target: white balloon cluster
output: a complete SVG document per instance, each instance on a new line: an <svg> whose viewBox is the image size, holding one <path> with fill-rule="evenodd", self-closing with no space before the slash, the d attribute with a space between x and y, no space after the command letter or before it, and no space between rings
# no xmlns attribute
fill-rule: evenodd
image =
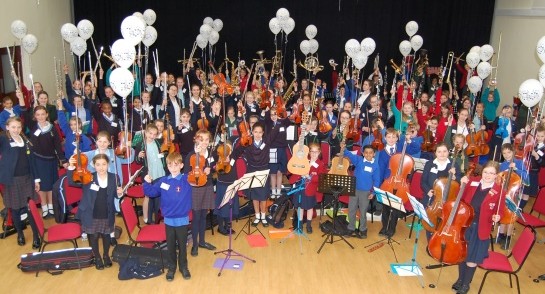
<svg viewBox="0 0 545 294"><path fill-rule="evenodd" d="M493 46L486 44L482 46L473 46L469 51L466 57L466 63L472 70L476 69L478 76L472 76L468 82L468 88L472 94L477 94L481 89L483 84L483 80L490 76L492 70L492 66L488 61L493 57L494 51Z"/></svg>
<svg viewBox="0 0 545 294"><path fill-rule="evenodd" d="M358 69L362 69L366 65L368 58L368 56L372 54L376 49L376 45L375 41L371 38L367 37L360 42L356 39L352 39L348 40L345 44L345 51L348 56L352 58L353 65Z"/></svg>
<svg viewBox="0 0 545 294"><path fill-rule="evenodd" d="M400 53L405 57L409 55L412 50L415 52L419 50L423 45L424 40L420 35L416 35L419 28L418 22L414 21L410 21L405 25L405 30L408 36L409 36L409 40L404 40L400 42L399 47Z"/></svg>
<svg viewBox="0 0 545 294"><path fill-rule="evenodd" d="M210 17L205 17L203 21L203 25L199 29L199 34L196 38L197 45L203 50L209 43L213 46L219 41L219 33L223 27L223 23L221 19L215 19L215 20Z"/></svg>
<svg viewBox="0 0 545 294"><path fill-rule="evenodd" d="M293 31L295 27L295 23L294 19L290 17L289 11L285 8L279 8L276 14L276 17L272 18L269 22L269 27L272 33L276 35L282 31L287 35L288 35ZM308 39L313 39L315 35L311 38ZM318 33L316 28L315 32ZM311 25L315 28L317 27ZM308 38L308 33L307 36Z"/></svg>
<svg viewBox="0 0 545 294"><path fill-rule="evenodd" d="M545 81L545 64L540 67L538 74L539 80L533 79L529 79L525 81L520 85L518 94L520 99L523 104L529 108L533 107L538 104L539 104L541 100L544 93ZM545 39L545 35L538 40L536 48L536 52L541 61L545 63Z"/></svg>
<svg viewBox="0 0 545 294"><path fill-rule="evenodd" d="M537 54L541 61L545 63L545 36L541 37L537 44L536 49ZM541 84L545 87L545 64L544 64L540 67L539 72L539 80Z"/></svg>
<svg viewBox="0 0 545 294"><path fill-rule="evenodd" d="M71 51L75 54L80 57L87 51L87 45L86 40L91 39L94 32L94 26L91 21L84 19L78 23L77 27L71 23L67 23L62 26L60 31L62 36L64 40L70 44Z"/></svg>
<svg viewBox="0 0 545 294"><path fill-rule="evenodd" d="M302 53L306 55L310 53L311 54L312 54L316 53L319 47L319 43L318 42L315 38L317 34L317 28L316 26L311 24L311 25L307 26L306 31L305 29L306 36L310 39L308 40L303 40L300 44L300 49Z"/></svg>
<svg viewBox="0 0 545 294"><path fill-rule="evenodd" d="M27 27L25 23L21 20L16 20L11 23L11 31L14 36L19 39L23 48L28 54L32 54L37 49L38 45L38 39L32 34L27 34Z"/></svg>

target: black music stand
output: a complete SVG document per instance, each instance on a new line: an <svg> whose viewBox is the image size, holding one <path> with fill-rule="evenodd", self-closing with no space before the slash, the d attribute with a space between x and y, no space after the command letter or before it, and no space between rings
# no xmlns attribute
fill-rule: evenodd
<svg viewBox="0 0 545 294"><path fill-rule="evenodd" d="M214 255L219 254L224 254L225 258L223 263L218 274L218 277L221 276L223 270L228 261L233 257L241 257L250 261L256 264L256 261L232 249L232 231L230 228L229 233L229 248L221 251L214 252ZM221 203L218 208L218 209L229 203L230 207L230 221L232 224L232 199L239 196L235 196L241 185L241 180L243 179L238 179L232 184L227 187L226 192Z"/></svg>
<svg viewBox="0 0 545 294"><path fill-rule="evenodd" d="M244 190L254 188L265 187L269 174L270 169L266 169L268 170L254 172L245 174L242 178L239 179L240 183L238 190ZM250 235L258 231L262 237L265 238L264 234L260 231L258 227L256 226L253 231L251 225L253 217L250 215L247 221L239 232L235 238L235 241L243 231L246 235ZM251 190L249 194L250 196L250 202L251 200ZM245 228L243 228L247 226L247 232Z"/></svg>
<svg viewBox="0 0 545 294"><path fill-rule="evenodd" d="M397 196L389 192L380 189L374 186L374 191L377 201L394 209L399 211L406 212L402 200ZM367 248L376 244L386 241L392 250L396 262L398 261L395 250L392 243L396 243L399 245L400 243L393 239L391 235L387 233L387 238L378 241L368 245L364 247ZM392 210L388 219L386 228L389 229L392 217L397 217L396 215L392 216L394 210Z"/></svg>
<svg viewBox="0 0 545 294"><path fill-rule="evenodd" d="M318 191L322 193L327 193L332 194L334 198L333 203L333 226L331 230L327 233L322 236L326 236L322 244L317 252L319 254L326 243L332 244L334 242L342 240L353 249L355 248L341 235L339 234L340 240L334 241L335 229L335 218L337 218L339 197L341 194L345 194L349 196L355 196L356 177L343 175L329 174L319 174L319 184Z"/></svg>

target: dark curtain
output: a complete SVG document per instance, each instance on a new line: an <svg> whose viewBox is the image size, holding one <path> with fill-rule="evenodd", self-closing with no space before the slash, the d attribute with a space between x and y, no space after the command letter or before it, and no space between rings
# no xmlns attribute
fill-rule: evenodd
<svg viewBox="0 0 545 294"><path fill-rule="evenodd" d="M327 61L332 57L341 65L344 54L344 44L348 39L354 38L360 41L367 36L375 40L377 47L364 70L367 76L372 70L374 56L379 52L381 71L391 57L399 64L401 57L398 46L401 41L409 39L405 31L405 24L412 19L419 24L418 34L424 38L423 48L428 49L430 65L439 66L441 56L446 56L448 51L454 51L458 55L463 52L467 53L472 46L489 43L495 0L443 0L439 1L419 0L319 0L269 0L210 0L192 1L170 0L76 0L74 4L75 24L82 19L89 19L95 25L94 40L97 46L104 45L106 49L121 36L120 25L123 19L136 11L142 12L149 7L157 13L157 21L153 26L158 30L158 39L151 49L158 48L161 70L181 74L181 68L177 61L182 58L185 47L188 55L205 17L220 18L225 23L216 47L215 60L224 59L224 43L227 41L230 59L237 61L239 51L241 56L249 64L253 58L257 58L256 50L265 50L265 57L272 58L274 51L274 36L268 28L269 21L280 7L286 7L296 24L294 31L288 36L285 66L290 69L294 49L299 60L304 57L299 48L300 41L306 39L305 28L312 23L318 27L317 39L320 45L318 52L321 64L327 69L319 75L326 75L331 71ZM200 58L201 50L197 49L197 54Z"/></svg>

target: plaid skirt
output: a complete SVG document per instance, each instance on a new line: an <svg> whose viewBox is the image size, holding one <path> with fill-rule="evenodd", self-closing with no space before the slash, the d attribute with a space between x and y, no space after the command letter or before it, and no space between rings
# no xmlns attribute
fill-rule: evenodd
<svg viewBox="0 0 545 294"><path fill-rule="evenodd" d="M38 196L34 189L34 181L30 175L14 177L12 184L5 184L3 195L3 200L5 207L12 209L19 209L27 206L28 199L38 200Z"/></svg>
<svg viewBox="0 0 545 294"><path fill-rule="evenodd" d="M215 197L213 187L211 183L201 187L192 187L192 209L197 210L215 209Z"/></svg>
<svg viewBox="0 0 545 294"><path fill-rule="evenodd" d="M108 219L106 218L104 219L93 219L91 225L87 226L82 226L82 229L84 233L91 234L100 233L105 234L109 234L114 231L114 223L110 224Z"/></svg>

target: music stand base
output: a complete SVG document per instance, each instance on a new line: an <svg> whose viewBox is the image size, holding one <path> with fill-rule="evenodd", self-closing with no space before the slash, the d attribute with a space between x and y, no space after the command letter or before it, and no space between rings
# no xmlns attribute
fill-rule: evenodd
<svg viewBox="0 0 545 294"><path fill-rule="evenodd" d="M225 249L227 250L217 251L219 252L214 252L214 255L220 254L224 254L225 256L225 258L218 274L218 277L220 277L223 271L225 266L229 260L233 257L241 257L254 263L256 263L256 260L250 258L232 249Z"/></svg>
<svg viewBox="0 0 545 294"><path fill-rule="evenodd" d="M236 236L235 239L236 241L241 233L245 233L246 235L250 235L256 232L260 232L258 233L264 238L265 238L264 234L261 231L257 226L252 228L251 224L254 217L249 216L247 221L246 222L243 227Z"/></svg>

